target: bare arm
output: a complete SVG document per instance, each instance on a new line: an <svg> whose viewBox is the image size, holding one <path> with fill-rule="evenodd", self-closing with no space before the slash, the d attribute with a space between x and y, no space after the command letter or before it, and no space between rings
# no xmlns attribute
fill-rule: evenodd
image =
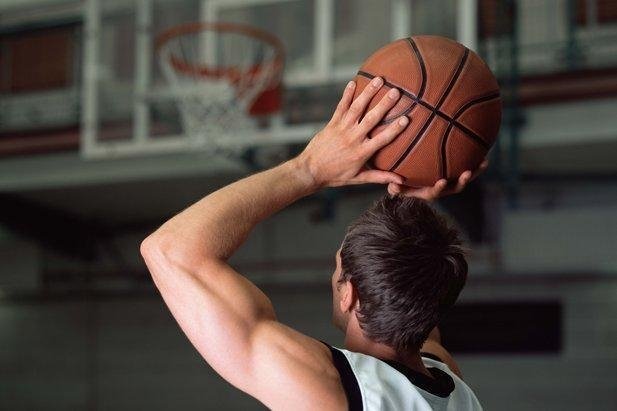
<svg viewBox="0 0 617 411"><path fill-rule="evenodd" d="M330 123L315 136L300 156L273 169L256 174L225 187L205 197L168 221L142 243L141 250L156 285L181 328L205 360L228 382L258 399L271 408L284 408L310 398L312 406L327 409L345 408L346 399L326 346L277 322L272 304L262 291L225 262L244 241L256 224L297 200L325 186L366 183L402 183L401 177L391 172L364 169L364 164L377 150L390 142L404 128L408 120L394 122L380 134L370 139L366 135L398 100L398 91L387 96L360 120L370 100L380 88L380 83L367 88L352 104L354 83L347 87Z"/></svg>
<svg viewBox="0 0 617 411"><path fill-rule="evenodd" d="M451 355L443 346L441 342L441 335L438 327L436 327L430 332L429 336L422 347L420 351L425 353L429 353L434 355L443 361L450 369L453 372L462 379L462 374L457 364L454 359Z"/></svg>

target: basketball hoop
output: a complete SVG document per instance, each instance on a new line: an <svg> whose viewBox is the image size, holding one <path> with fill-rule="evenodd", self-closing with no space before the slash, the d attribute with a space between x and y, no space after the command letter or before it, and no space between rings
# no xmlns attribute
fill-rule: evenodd
<svg viewBox="0 0 617 411"><path fill-rule="evenodd" d="M197 22L176 26L161 33L156 40L156 48L162 70L177 100L184 131L198 143L219 147L232 147L240 143L239 133L255 130L257 123L254 117L270 115L280 110L282 73L284 64L284 49L281 41L272 34L249 25L230 23L209 23Z"/></svg>

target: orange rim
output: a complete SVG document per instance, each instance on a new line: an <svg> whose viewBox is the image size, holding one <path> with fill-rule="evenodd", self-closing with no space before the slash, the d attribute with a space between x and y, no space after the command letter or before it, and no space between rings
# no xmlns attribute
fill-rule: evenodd
<svg viewBox="0 0 617 411"><path fill-rule="evenodd" d="M266 31L245 24L221 22L212 23L202 22L192 22L173 27L164 31L156 37L155 44L156 51L159 52L162 46L172 39L179 36L196 33L209 30L214 31L237 33L243 34L260 40L272 46L275 50L275 56L273 60L275 73L279 73L282 71L284 62L284 48L283 44L278 37ZM240 79L241 74L236 67L215 67L204 65L197 65L189 63L182 59L172 54L170 60L172 67L176 70L184 74L208 78L228 78L233 84L237 83ZM261 68L263 64L255 64L247 69L248 72L253 73L258 72Z"/></svg>

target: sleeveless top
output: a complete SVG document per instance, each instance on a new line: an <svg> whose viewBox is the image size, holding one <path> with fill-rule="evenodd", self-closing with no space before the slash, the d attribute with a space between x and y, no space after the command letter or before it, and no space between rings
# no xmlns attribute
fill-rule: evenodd
<svg viewBox="0 0 617 411"><path fill-rule="evenodd" d="M334 347L326 344L332 352L333 362L339 373L348 401L350 411L448 411L452 410L463 411L481 411L482 407L471 389L438 358L430 353L421 353L422 360L433 378L393 361L382 360L368 355Z"/></svg>

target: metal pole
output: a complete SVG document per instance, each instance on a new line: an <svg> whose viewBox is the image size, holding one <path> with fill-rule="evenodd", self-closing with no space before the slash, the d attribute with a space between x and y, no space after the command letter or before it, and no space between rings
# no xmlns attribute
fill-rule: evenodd
<svg viewBox="0 0 617 411"><path fill-rule="evenodd" d="M316 59L316 71L319 75L320 80L327 80L331 74L332 70L332 45L334 42L333 19L334 9L334 4L332 0L317 0L315 4L316 28L314 34L314 51Z"/></svg>
<svg viewBox="0 0 617 411"><path fill-rule="evenodd" d="M394 40L410 36L411 10L412 5L411 0L394 0L391 9L391 19L392 23L391 34L391 39Z"/></svg>
<svg viewBox="0 0 617 411"><path fill-rule="evenodd" d="M510 146L509 155L508 192L508 200L510 207L514 209L518 208L519 178L519 149L520 119L521 115L518 98L519 78L520 74L519 65L518 12L517 7L519 3L514 0L510 0L509 3L512 17L509 46L509 62L508 89L509 98L508 111L509 111L508 120Z"/></svg>
<svg viewBox="0 0 617 411"><path fill-rule="evenodd" d="M83 77L81 123L80 148L80 152L83 156L87 156L94 151L97 140L99 116L98 104L99 102L98 78L99 70L99 57L101 14L99 0L86 0L83 9L84 17Z"/></svg>
<svg viewBox="0 0 617 411"><path fill-rule="evenodd" d="M197 57L202 64L216 65L217 61L216 48L216 33L205 31L207 32L200 33L199 38L199 45L197 51L200 54ZM200 4L199 17L199 22L216 22L219 18L219 9L221 5L219 1L211 0L201 0Z"/></svg>
<svg viewBox="0 0 617 411"><path fill-rule="evenodd" d="M142 146L146 145L149 135L150 124L149 105L146 98L146 94L151 83L152 71L152 0L139 0L136 5L136 38L135 74L134 85L135 89L134 112L134 121L133 125L134 141L137 145Z"/></svg>
<svg viewBox="0 0 617 411"><path fill-rule="evenodd" d="M573 0L567 0L565 4L566 8L567 39L566 52L566 61L568 70L573 70L580 66L582 58L582 54L577 42L576 34L577 24L576 19L577 3Z"/></svg>
<svg viewBox="0 0 617 411"><path fill-rule="evenodd" d="M478 29L477 18L477 0L459 0L457 3L457 40L471 50L477 51L477 33Z"/></svg>

